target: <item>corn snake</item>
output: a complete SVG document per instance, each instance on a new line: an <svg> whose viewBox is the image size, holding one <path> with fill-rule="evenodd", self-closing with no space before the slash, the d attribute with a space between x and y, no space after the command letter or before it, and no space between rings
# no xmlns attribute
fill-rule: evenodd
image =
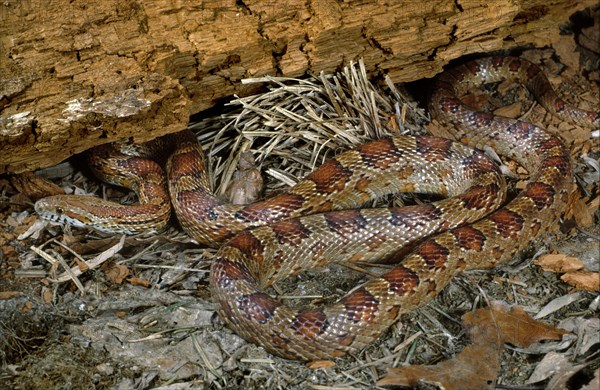
<svg viewBox="0 0 600 390"><path fill-rule="evenodd" d="M309 360L339 356L367 345L398 319L401 314L423 305L434 296L457 274L463 270L489 268L506 261L555 223L564 207L572 181L572 170L568 151L560 139L532 124L473 111L459 101L455 96L477 84L516 77L522 80L548 110L580 124L598 126L599 114L572 109L554 95L550 85L536 66L518 58L491 57L464 64L446 73L438 79L430 105L431 114L452 129L455 138L472 147L492 146L498 153L514 159L529 171L531 178L521 194L499 210L493 212L504 200L501 188L505 183L496 168L484 155L445 139L433 137L401 137L378 140L337 156L312 173L287 192L248 206L233 206L218 199L210 193L202 152L191 135L184 133L163 141L177 146L167 165L168 185L158 166L146 159L133 160L111 146L100 147L92 155L90 163L100 175L134 171L142 184L136 184L142 203L137 210L92 202L95 217L120 216L119 222L132 221L126 228L113 227L102 219L99 228L130 233L151 228L161 230L168 220L169 198L184 230L201 244L220 247L211 274L211 291L218 305L218 312L228 325L247 340L264 346L268 351L287 358ZM289 307L264 292L264 288L279 279L337 259L342 253L346 260L369 261L383 256L393 261L396 248L441 230L445 231L425 240L395 268L357 288L331 306L306 309ZM350 209L386 193L409 190L453 196L438 203L404 209ZM43 199L35 206L41 216L78 224L87 223L88 199L60 198ZM116 159L114 172L110 172L103 160ZM130 177L112 182L130 185Z"/></svg>

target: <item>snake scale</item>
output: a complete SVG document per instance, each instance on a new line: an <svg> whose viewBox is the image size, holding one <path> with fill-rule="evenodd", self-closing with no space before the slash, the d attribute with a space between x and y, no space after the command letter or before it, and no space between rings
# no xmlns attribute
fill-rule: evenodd
<svg viewBox="0 0 600 390"><path fill-rule="evenodd" d="M114 145L99 146L89 155L90 166L102 178L137 190L141 203L136 206L123 206L88 197L61 196L45 198L35 203L38 214L48 219L115 232L131 233L164 228L170 214L170 201L184 230L201 244L219 247L210 275L210 289L222 319L239 335L281 357L303 360L329 359L367 346L405 313L426 304L462 270L487 269L505 262L554 225L564 209L573 181L570 153L559 137L527 122L474 111L456 97L481 84L514 79L525 85L546 109L564 120L598 128L600 114L571 108L557 96L538 66L516 57L489 57L468 62L442 74L437 80L430 102L431 115L449 128L457 142L430 136L384 138L337 155L286 192L244 207L223 202L211 193L202 150L191 133L185 132L153 142L155 150L134 158L127 156L128 151ZM394 267L356 288L331 305L298 309L272 297L264 290L278 280L330 262L374 261L385 257ZM480 151L486 146L520 163L531 176L521 193L500 208L505 199L505 181L494 164ZM432 193L448 196L439 202L402 208L356 209L370 200L389 193L406 191ZM148 158L154 151L174 150L166 164L167 180L159 164ZM402 258L397 249L412 243L414 250Z"/></svg>

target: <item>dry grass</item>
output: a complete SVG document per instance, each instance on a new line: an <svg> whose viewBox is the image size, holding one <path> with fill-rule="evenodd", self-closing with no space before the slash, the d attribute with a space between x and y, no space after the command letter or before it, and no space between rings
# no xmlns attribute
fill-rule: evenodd
<svg viewBox="0 0 600 390"><path fill-rule="evenodd" d="M218 195L223 195L237 167L240 155L251 150L266 176L270 191L276 190L290 186L337 152L349 149L366 141L391 135L423 133L423 125L429 121L424 112L388 79L384 80L384 87L378 87L370 82L363 64L360 60L357 64L351 64L338 74L322 74L305 79L277 77L266 77L244 80L245 83L268 83L268 91L257 95L233 100L228 106L242 109L222 116L218 122L208 119L192 126L192 130L198 130L200 141L209 144L209 164L213 170L213 187Z"/></svg>

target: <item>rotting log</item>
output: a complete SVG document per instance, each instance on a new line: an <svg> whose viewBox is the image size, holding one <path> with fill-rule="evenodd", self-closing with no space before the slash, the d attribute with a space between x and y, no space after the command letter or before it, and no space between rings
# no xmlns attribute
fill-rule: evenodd
<svg viewBox="0 0 600 390"><path fill-rule="evenodd" d="M369 72L389 74L395 83L435 76L450 61L463 55L515 48L519 46L544 47L573 12L596 4L596 0L500 0L489 2L478 0L444 0L383 2L368 0L338 2L333 0L239 1L172 1L132 2L75 0L10 0L0 3L0 173L15 173L52 165L97 144L129 136L140 141L183 129L192 113L204 110L234 94L245 95L254 92L256 87L241 84L240 79L265 75L300 76L307 72L334 71L354 60L363 58Z"/></svg>

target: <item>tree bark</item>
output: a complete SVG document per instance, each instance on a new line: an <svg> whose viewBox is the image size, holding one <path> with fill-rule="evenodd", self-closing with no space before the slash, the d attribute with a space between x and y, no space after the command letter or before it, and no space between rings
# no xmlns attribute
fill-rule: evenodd
<svg viewBox="0 0 600 390"><path fill-rule="evenodd" d="M351 61L363 57L368 70L374 74L386 72L396 83L435 76L450 61L463 55L525 46L544 46L573 12L595 4L597 0L458 0L405 1L401 2L312 0L265 1L261 0L121 2L117 1L59 0L40 2L33 0L8 0L0 5L0 173L25 171L51 165L95 145L130 136L140 141L184 129L191 113L206 109L234 94L245 95L254 92L256 87L241 84L240 79L265 75L301 76L307 72L334 71Z"/></svg>

